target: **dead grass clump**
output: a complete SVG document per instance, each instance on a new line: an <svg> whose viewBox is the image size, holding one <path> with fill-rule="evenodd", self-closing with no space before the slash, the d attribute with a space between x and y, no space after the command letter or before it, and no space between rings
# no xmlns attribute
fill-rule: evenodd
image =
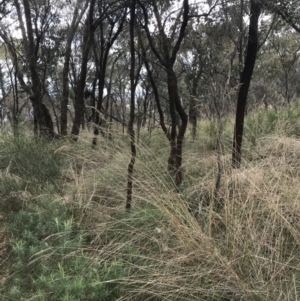
<svg viewBox="0 0 300 301"><path fill-rule="evenodd" d="M82 148L68 150L70 161L68 172L74 180L74 186L71 181L66 187L65 202L71 201L79 207L84 216L81 220L89 238L86 248L88 256L94 260L108 261L119 260L129 272L127 276L118 280L124 287L123 296L118 300L256 300L298 300L300 289L299 241L300 237L299 167L300 143L292 138L274 137L260 138L247 152L253 151L251 158L241 169L232 171L230 165L230 151L225 149L221 157L222 175L219 197L222 201L222 207L217 206L214 194L217 171L216 155L203 146L203 142L187 143L184 155L185 180L179 194L175 189L173 181L167 170L168 145L163 142L161 148L156 140L157 136L154 131L153 136L155 143L146 135L141 135L134 175L134 208L130 213L125 211L127 165L129 161L129 151L128 140L119 138L116 146L99 136L99 148L86 153L90 140L82 141ZM77 167L80 162L79 173Z"/></svg>

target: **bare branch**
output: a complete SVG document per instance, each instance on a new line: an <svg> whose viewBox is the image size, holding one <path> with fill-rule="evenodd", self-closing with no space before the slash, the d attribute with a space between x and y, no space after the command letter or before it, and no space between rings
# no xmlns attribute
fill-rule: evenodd
<svg viewBox="0 0 300 301"><path fill-rule="evenodd" d="M215 0L217 1L212 5L207 13L199 14L195 14L187 16L190 18L195 18L208 17L218 4L219 2L219 0Z"/></svg>

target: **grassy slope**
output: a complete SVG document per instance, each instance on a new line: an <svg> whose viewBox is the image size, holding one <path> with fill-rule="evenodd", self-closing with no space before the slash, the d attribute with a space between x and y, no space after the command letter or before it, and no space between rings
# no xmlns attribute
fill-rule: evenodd
<svg viewBox="0 0 300 301"><path fill-rule="evenodd" d="M10 236L10 277L5 276L5 284L0 291L0 300L100 300L296 300L300 299L300 208L299 197L300 143L297 138L300 133L299 109L297 104L278 113L271 111L249 116L246 125L243 167L239 170L230 170L230 150L232 126L230 120L224 124L222 161L223 169L220 192L219 206L213 198L217 167L214 148L216 136L214 122L200 121L197 140L193 142L188 135L185 143L184 160L185 179L180 192L176 193L173 183L166 168L168 145L160 130L153 131L150 138L147 132L142 132L135 172L134 207L130 213L124 211L126 187L126 170L129 159L128 138L114 133L114 142L102 138L98 150L92 150L89 134L83 135L79 143L57 142L50 145L33 141L29 136L20 141L5 136L1 137L1 209L7 216L6 237ZM34 168L29 167L35 162Z"/></svg>

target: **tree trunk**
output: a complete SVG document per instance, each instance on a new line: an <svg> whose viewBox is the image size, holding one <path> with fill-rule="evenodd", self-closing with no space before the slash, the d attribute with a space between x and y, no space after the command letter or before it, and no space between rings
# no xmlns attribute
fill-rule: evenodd
<svg viewBox="0 0 300 301"><path fill-rule="evenodd" d="M188 120L188 116L182 107L181 102L178 91L177 77L172 67L167 70L168 74L168 89L170 106L171 120L171 142L170 140L171 147L171 151L169 160L169 164L173 164L175 172L175 183L178 187L182 182L182 153L184 136L186 131ZM179 126L178 134L176 135L177 120L176 111L180 118L181 122Z"/></svg>
<svg viewBox="0 0 300 301"><path fill-rule="evenodd" d="M83 41L83 50L81 66L81 71L79 79L76 86L74 105L75 113L73 125L71 134L76 141L79 135L80 127L83 121L85 104L84 103L84 91L86 83L87 70L87 66L89 58L89 53L92 43L94 30L93 25L93 17L95 2L97 0L91 0L89 11L85 26Z"/></svg>
<svg viewBox="0 0 300 301"><path fill-rule="evenodd" d="M40 134L45 137L54 137L54 128L52 119L48 109L43 103L44 91L39 75L37 71L36 61L34 36L33 31L31 19L31 10L30 5L28 0L23 0L27 31L28 39L28 54L29 67L31 75L32 85L32 94L30 98L33 106L36 118L37 123L39 128Z"/></svg>
<svg viewBox="0 0 300 301"><path fill-rule="evenodd" d="M196 99L198 84L200 79L203 72L203 70L201 67L197 72L196 76L193 77L191 81L191 93L190 98L189 117L189 121L192 125L192 136L193 142L196 138L198 114L198 113L196 105Z"/></svg>
<svg viewBox="0 0 300 301"><path fill-rule="evenodd" d="M99 134L99 126L101 125L101 121L100 112L102 107L103 99L103 94L105 85L106 67L107 69L108 58L109 52L115 41L122 31L125 17L127 12L126 10L120 22L120 25L115 33L112 33L117 21L111 23L110 26L108 36L104 37L104 30L101 23L101 50L100 57L98 60L98 67L99 85L98 89L99 97L97 103L97 109L95 113L95 121L94 136L92 144L95 145L97 144L97 138Z"/></svg>
<svg viewBox="0 0 300 301"><path fill-rule="evenodd" d="M148 75L153 91L156 103L158 110L160 121L160 125L162 129L169 141L170 141L170 136L168 132L167 128L165 124L164 115L163 111L161 107L159 94L157 86L154 80L152 72L150 68L149 62L146 55L146 51L143 44L141 37L140 40L140 44L142 49L142 53L143 59Z"/></svg>
<svg viewBox="0 0 300 301"><path fill-rule="evenodd" d="M189 18L189 0L183 0L183 16L177 41L172 41L172 45L170 44L164 29L163 23L155 0L153 3L153 8L155 19L156 19L159 31L159 35L161 39L161 47L162 51L160 52L154 43L153 38L148 26L149 20L147 9L141 0L137 0L143 11L145 22L144 28L149 42L150 47L162 66L164 66L167 73L167 82L169 98L169 105L171 120L170 144L171 148L170 154L168 162L169 168L175 170L175 183L178 187L182 181L182 151L184 135L187 127L188 117L181 104L181 103L178 91L177 77L173 69L179 49L184 37ZM181 120L181 124L179 126L178 134L176 133L177 121L177 113Z"/></svg>
<svg viewBox="0 0 300 301"><path fill-rule="evenodd" d="M129 210L131 209L132 198L133 180L133 171L135 163L136 155L135 135L134 130L135 106L135 90L136 86L135 81L135 53L134 36L135 14L136 0L131 0L130 23L130 50L131 56L130 79L131 88L130 111L130 115L128 125L128 130L130 137L131 153L131 157L130 161L128 165L128 173L127 190L126 209Z"/></svg>
<svg viewBox="0 0 300 301"><path fill-rule="evenodd" d="M244 68L241 75L241 78L237 104L235 124L233 143L232 160L232 168L239 168L241 163L241 153L243 134L245 113L248 93L251 80L254 68L258 50L258 21L261 11L261 5L260 1L256 0L251 0L250 22L249 27L249 33L248 40L247 51Z"/></svg>
<svg viewBox="0 0 300 301"><path fill-rule="evenodd" d="M196 137L197 125L197 116L196 101L196 97L193 95L191 95L190 98L190 103L189 118L190 122L192 125L192 138L194 141Z"/></svg>
<svg viewBox="0 0 300 301"><path fill-rule="evenodd" d="M74 37L80 21L84 12L86 11L87 5L83 8L80 15L78 17L79 11L79 5L81 0L77 0L74 11L73 16L72 22L68 33L66 46L65 51L63 71L62 81L62 85L63 91L62 90L61 111L61 132L60 130L61 135L66 136L67 134L68 105L69 99L69 77L70 63L71 53L72 49L71 48Z"/></svg>

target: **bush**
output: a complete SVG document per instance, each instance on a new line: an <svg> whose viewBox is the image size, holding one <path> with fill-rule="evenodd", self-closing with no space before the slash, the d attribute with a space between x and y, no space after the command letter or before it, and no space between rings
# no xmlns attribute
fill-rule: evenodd
<svg viewBox="0 0 300 301"><path fill-rule="evenodd" d="M273 108L272 110L260 112L254 115L251 115L246 117L245 126L245 136L246 140L250 142L252 145L256 145L256 143L257 139L261 137L275 132L276 127L278 123L279 117L277 113Z"/></svg>
<svg viewBox="0 0 300 301"><path fill-rule="evenodd" d="M122 287L117 281L127 275L126 270L119 259L104 262L101 258L91 259L84 251L85 236L79 224L72 218L70 205L63 205L45 198L39 202L39 209L33 205L29 205L21 211L11 214L7 227L11 237L10 243L13 255L13 277L9 284L7 293L12 300L28 300L33 297L37 300L73 301L80 300L94 301L103 300L116 300L122 292Z"/></svg>
<svg viewBox="0 0 300 301"><path fill-rule="evenodd" d="M290 104L286 107L278 111L274 109L269 110L260 112L256 114L252 114L246 117L245 126L245 139L255 146L258 139L264 136L272 134L279 134L283 136L292 137L300 137L300 124L299 120L300 108L300 101L299 100Z"/></svg>
<svg viewBox="0 0 300 301"><path fill-rule="evenodd" d="M63 165L63 157L60 152L56 151L60 145L56 142L50 142L40 138L19 134L16 136L3 136L0 140L0 170L21 179L25 183L27 183L30 188L34 190L46 186L50 183L55 184L59 176Z"/></svg>

